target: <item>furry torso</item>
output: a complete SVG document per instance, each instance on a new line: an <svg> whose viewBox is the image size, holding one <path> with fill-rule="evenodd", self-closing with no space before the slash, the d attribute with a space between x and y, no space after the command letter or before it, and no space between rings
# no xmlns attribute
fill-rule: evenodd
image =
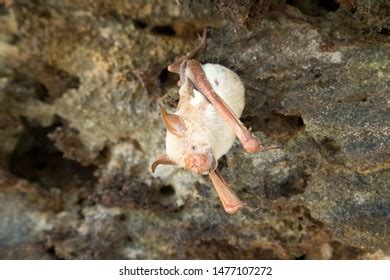
<svg viewBox="0 0 390 280"><path fill-rule="evenodd" d="M227 123L218 113L213 105L209 103L201 93L193 89L193 97L187 102L181 105L175 113L183 118L188 128L188 137L181 139L167 131L166 144L167 154L174 160L180 164L183 160L183 155L195 144L202 146L202 142L210 145L216 161L229 150L234 142L235 136L233 132ZM223 66L216 64L204 64L202 67L215 92L221 97L237 116L240 117L245 104L244 87L238 75L231 70Z"/></svg>

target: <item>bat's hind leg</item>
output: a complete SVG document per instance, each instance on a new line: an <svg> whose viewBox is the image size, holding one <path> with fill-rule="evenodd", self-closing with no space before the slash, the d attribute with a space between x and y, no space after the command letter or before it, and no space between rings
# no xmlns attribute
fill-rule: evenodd
<svg viewBox="0 0 390 280"><path fill-rule="evenodd" d="M180 78L179 85L181 86L179 92L180 97L179 101L178 108L180 108L182 104L188 103L194 96L193 92L194 86L192 82L186 74L186 70L187 62L186 60L181 63L180 68Z"/></svg>

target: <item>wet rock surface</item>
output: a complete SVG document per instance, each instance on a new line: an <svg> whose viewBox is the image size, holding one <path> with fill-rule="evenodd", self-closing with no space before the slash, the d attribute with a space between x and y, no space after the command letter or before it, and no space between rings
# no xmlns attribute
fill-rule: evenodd
<svg viewBox="0 0 390 280"><path fill-rule="evenodd" d="M390 65L389 26L390 5L384 1L235 1L234 6L225 1L30 1L0 1L0 259L173 259L351 259L382 258L389 255L390 177L389 73ZM241 212L233 216L225 214L209 180L169 166L160 166L153 175L148 167L156 156L164 152L165 131L159 117L158 102L173 108L178 100L177 77L166 70L167 65L197 45L197 34L206 26L210 26L207 51L200 57L200 61L223 64L237 72L245 85L247 102L242 119L266 145L279 144L284 148L248 155L238 143L219 161L222 173L241 198L259 209L256 213Z"/></svg>

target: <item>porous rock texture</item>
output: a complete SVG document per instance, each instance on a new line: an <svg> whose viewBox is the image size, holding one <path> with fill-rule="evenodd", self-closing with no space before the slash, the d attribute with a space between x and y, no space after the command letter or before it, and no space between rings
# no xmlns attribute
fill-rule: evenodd
<svg viewBox="0 0 390 280"><path fill-rule="evenodd" d="M7 259L341 259L367 259L386 258L390 253L390 96L389 92L390 72L389 24L390 8L388 1L338 0L236 1L162 0L142 1L36 0L1 0L0 9L0 258ZM243 200L259 208L254 214L243 210L235 215L226 215L209 179L169 166L159 166L154 175L149 168L156 156L164 152L165 130L159 116L158 102L172 110L178 102L177 76L168 72L166 68L175 58L188 52L198 44L197 34L208 25L208 50L199 58L201 62L219 63L238 72L245 86L247 103L242 119L265 144L279 144L284 148L248 155L238 143L218 163L226 179Z"/></svg>

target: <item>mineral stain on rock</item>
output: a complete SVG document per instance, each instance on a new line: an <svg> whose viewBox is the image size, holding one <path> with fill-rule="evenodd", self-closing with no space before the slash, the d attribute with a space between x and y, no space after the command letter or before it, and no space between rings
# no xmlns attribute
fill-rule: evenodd
<svg viewBox="0 0 390 280"><path fill-rule="evenodd" d="M213 1L34 1L0 1L0 258L5 259L173 259L351 259L382 258L389 255L390 176L389 75L390 64L388 11L390 7L387 1L267 1ZM221 161L222 173L242 199L260 208L256 213L242 212L234 217L225 214L210 183L205 178L166 166L151 174L149 167L153 159L163 151L165 132L158 113L158 102L174 107L178 99L176 77L169 74L165 67L197 45L197 33L206 26L210 26L207 52L200 58L202 62L219 63L237 72L245 85L247 102L242 119L264 143L280 143L284 149L249 155L237 144Z"/></svg>

